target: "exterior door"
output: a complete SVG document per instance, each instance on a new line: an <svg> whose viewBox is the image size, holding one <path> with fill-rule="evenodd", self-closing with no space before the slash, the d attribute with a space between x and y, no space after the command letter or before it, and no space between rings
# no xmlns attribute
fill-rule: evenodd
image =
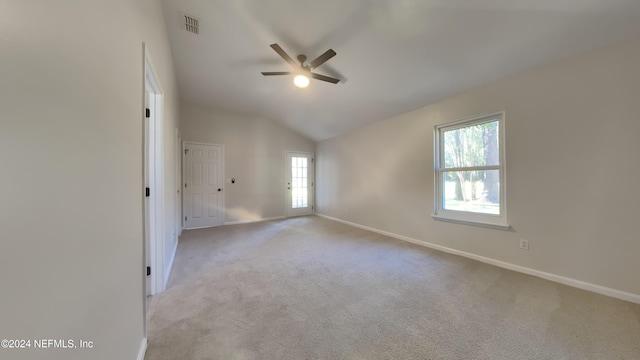
<svg viewBox="0 0 640 360"><path fill-rule="evenodd" d="M313 154L300 152L286 152L286 192L287 216L297 216L313 214L314 208L313 193L314 195L314 163Z"/></svg>
<svg viewBox="0 0 640 360"><path fill-rule="evenodd" d="M224 224L224 198L223 185L224 153L222 145L191 143L185 143L184 150L184 209L185 219L184 228L189 229L218 226Z"/></svg>

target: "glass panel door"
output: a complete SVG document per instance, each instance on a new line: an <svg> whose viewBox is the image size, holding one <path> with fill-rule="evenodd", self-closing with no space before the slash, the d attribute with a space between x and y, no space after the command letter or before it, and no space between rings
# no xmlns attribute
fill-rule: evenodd
<svg viewBox="0 0 640 360"><path fill-rule="evenodd" d="M287 169L286 178L287 182L286 186L287 196L287 215L291 216L308 215L313 213L313 156L309 153L287 152Z"/></svg>

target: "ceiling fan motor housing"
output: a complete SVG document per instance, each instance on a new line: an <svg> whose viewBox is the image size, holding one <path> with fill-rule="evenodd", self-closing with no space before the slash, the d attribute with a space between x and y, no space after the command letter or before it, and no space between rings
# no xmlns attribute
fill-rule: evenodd
<svg viewBox="0 0 640 360"><path fill-rule="evenodd" d="M277 44L275 43L270 45L273 50L279 55L292 67L294 71L282 72L283 71L275 72L262 72L263 76L286 75L302 75L306 77L315 79L335 84L336 84L341 80L312 72L312 70L318 67L336 55L336 52L332 49L330 49L306 65L304 63L307 59L306 55L302 54L297 55L297 59L300 63L300 65L296 64L295 61Z"/></svg>

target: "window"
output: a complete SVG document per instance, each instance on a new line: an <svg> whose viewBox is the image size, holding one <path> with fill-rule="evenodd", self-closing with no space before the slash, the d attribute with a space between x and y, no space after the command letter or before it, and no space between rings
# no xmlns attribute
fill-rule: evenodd
<svg viewBox="0 0 640 360"><path fill-rule="evenodd" d="M308 176L307 157L292 157L292 197L291 195L292 205L291 203L293 209L300 208L304 208L308 207Z"/></svg>
<svg viewBox="0 0 640 360"><path fill-rule="evenodd" d="M435 127L434 141L435 199L434 219L505 229L509 228L506 217L504 150L504 111L466 119Z"/></svg>

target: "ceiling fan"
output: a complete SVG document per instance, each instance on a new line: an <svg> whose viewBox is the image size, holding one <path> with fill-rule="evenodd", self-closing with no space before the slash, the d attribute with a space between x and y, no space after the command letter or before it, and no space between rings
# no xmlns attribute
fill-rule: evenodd
<svg viewBox="0 0 640 360"><path fill-rule="evenodd" d="M277 44L275 43L270 45L293 69L295 71L283 72L262 72L263 76L286 75L294 75L294 84L302 89L309 85L309 78L313 78L319 80L329 82L335 84L339 82L339 79L334 78L311 72L313 70L321 65L336 55L335 51L331 49L328 50L324 53L305 65L304 63L307 59L306 55L301 54L297 56L297 60L301 63L299 65Z"/></svg>

